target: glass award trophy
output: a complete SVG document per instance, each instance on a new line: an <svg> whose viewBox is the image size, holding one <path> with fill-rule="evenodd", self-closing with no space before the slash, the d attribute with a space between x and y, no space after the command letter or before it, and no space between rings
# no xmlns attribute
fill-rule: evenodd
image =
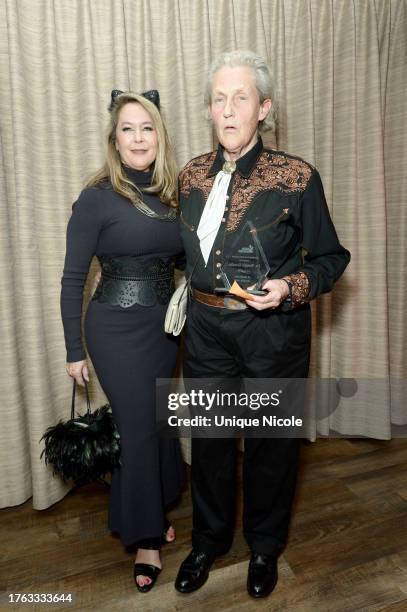
<svg viewBox="0 0 407 612"><path fill-rule="evenodd" d="M225 260L223 264L220 268L220 274L224 286L215 289L216 293L228 293L235 281L244 291L253 295L264 295L268 292L261 290L262 285L267 279L270 268L261 244L257 235L256 229L251 221L247 221L239 232L230 248L230 254Z"/></svg>

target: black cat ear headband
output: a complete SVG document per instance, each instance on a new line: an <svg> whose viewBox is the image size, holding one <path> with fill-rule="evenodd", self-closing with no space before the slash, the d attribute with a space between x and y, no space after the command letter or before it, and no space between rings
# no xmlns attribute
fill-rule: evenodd
<svg viewBox="0 0 407 612"><path fill-rule="evenodd" d="M151 102L156 106L159 111L160 109L160 98L158 90L150 90L139 94ZM117 89L111 90L111 101L108 109L110 112L113 110L117 97L126 92Z"/></svg>

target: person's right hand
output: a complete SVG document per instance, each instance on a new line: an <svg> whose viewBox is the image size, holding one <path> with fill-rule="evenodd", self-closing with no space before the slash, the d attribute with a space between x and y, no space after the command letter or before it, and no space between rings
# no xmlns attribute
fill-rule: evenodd
<svg viewBox="0 0 407 612"><path fill-rule="evenodd" d="M66 365L66 370L68 374L72 379L73 377L80 386L85 386L84 378L89 383L89 374L88 367L86 359L81 361L73 362L68 362Z"/></svg>

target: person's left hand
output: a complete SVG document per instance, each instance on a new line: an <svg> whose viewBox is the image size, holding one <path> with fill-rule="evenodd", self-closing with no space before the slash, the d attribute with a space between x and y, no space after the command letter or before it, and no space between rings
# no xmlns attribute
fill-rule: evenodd
<svg viewBox="0 0 407 612"><path fill-rule="evenodd" d="M246 303L253 308L260 310L277 308L289 295L289 288L287 283L281 279L275 279L266 281L261 288L267 291L267 294L263 296L253 296L250 300L246 300Z"/></svg>

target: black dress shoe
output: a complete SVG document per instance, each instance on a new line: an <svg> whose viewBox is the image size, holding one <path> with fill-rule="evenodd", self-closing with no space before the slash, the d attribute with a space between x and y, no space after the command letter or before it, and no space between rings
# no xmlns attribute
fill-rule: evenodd
<svg viewBox="0 0 407 612"><path fill-rule="evenodd" d="M209 571L216 557L215 555L203 552L193 549L191 552L181 565L175 582L175 586L176 590L182 593L190 593L200 588L206 581L208 579Z"/></svg>
<svg viewBox="0 0 407 612"><path fill-rule="evenodd" d="M277 563L278 557L274 555L266 555L253 552L251 558L249 565L247 583L247 588L249 595L255 598L267 597L274 589L277 583L278 578L277 567Z"/></svg>
<svg viewBox="0 0 407 612"><path fill-rule="evenodd" d="M161 569L156 566L150 564L142 563L134 563L134 578L136 585L137 589L141 592L146 593L152 589L158 576L161 571ZM144 576L150 578L151 582L142 586L137 582L137 576Z"/></svg>

